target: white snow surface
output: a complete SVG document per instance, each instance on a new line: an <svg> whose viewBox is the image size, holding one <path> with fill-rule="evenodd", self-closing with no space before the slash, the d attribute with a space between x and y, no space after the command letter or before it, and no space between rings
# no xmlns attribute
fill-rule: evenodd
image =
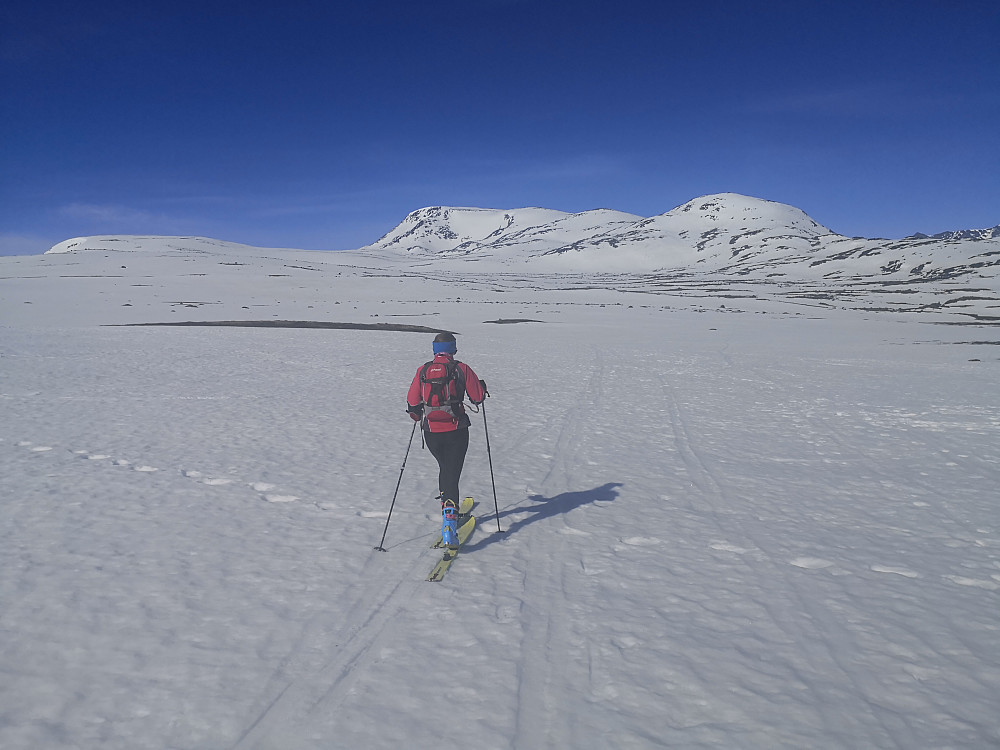
<svg viewBox="0 0 1000 750"><path fill-rule="evenodd" d="M265 250L199 238L78 238L68 252L0 259L0 746L6 750L438 748L983 748L1000 746L1000 363L993 303L932 305L968 294L928 278L910 285L905 303L885 284L778 284L706 271L680 280L639 272L565 272L460 253L430 260L376 247L354 253ZM437 556L436 465L416 436L401 474L412 424L403 412L405 389L430 350L430 333L384 330L127 325L235 320L413 324L458 332L460 357L488 382L492 396L474 422L462 490L478 499L479 527L442 583L424 581Z"/></svg>

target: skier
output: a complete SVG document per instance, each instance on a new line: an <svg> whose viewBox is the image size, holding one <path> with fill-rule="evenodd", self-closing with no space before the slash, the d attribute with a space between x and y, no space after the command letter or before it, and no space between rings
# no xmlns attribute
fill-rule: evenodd
<svg viewBox="0 0 1000 750"><path fill-rule="evenodd" d="M433 347L434 359L418 368L407 393L407 412L414 421L422 421L422 432L425 443L439 464L439 486L442 515L442 538L444 545L454 549L458 547L457 528L459 500L459 481L468 447L470 419L466 413L463 402L466 394L473 405L481 404L487 395L486 385L468 365L455 359L457 348L455 336L450 333L440 333L434 338Z"/></svg>

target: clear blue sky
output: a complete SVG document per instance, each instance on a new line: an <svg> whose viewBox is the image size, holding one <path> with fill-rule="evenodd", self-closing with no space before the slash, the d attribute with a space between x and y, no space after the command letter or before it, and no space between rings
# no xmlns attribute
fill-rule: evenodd
<svg viewBox="0 0 1000 750"><path fill-rule="evenodd" d="M336 0L272 3L7 0L0 10L0 253L39 252L67 237L90 234L198 234L263 246L342 250L373 242L415 208L438 205L508 208L535 206L573 211L607 207L651 217L706 193L731 191L792 204L837 232L889 237L1000 225L1000 4L994 0L785 0L617 1L593 0Z"/></svg>

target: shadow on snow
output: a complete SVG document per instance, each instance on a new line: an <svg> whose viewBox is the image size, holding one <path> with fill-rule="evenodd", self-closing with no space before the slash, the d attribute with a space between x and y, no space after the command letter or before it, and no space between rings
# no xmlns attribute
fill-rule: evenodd
<svg viewBox="0 0 1000 750"><path fill-rule="evenodd" d="M529 514L514 521L504 529L505 534L498 534L495 527L497 517L493 515L481 519L477 526L477 534L483 532L491 534L488 538L465 545L464 549L470 552L483 548L497 541L502 540L505 536L516 533L527 525L559 515L567 513L583 505L598 502L609 502L618 498L618 489L623 483L611 482L589 490L562 493L552 497L533 495L527 498L527 503L501 511L499 515L502 528L504 518L512 515Z"/></svg>

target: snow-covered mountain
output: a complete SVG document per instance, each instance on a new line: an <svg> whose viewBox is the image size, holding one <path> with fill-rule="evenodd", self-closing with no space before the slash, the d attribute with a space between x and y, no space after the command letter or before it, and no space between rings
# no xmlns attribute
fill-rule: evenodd
<svg viewBox="0 0 1000 750"><path fill-rule="evenodd" d="M409 214L400 225L368 248L390 249L409 254L492 254L501 249L515 249L529 257L555 251L578 242L581 238L599 236L626 228L642 220L638 215L602 209L573 214L544 208L526 208L509 210L434 207L420 209Z"/></svg>
<svg viewBox="0 0 1000 750"><path fill-rule="evenodd" d="M1000 321L1000 238L996 230L963 230L932 237L917 235L897 240L848 237L837 234L793 206L730 193L700 197L651 219L601 208L576 214L540 208L505 210L437 207L417 210L380 240L356 251L333 253L259 248L200 237L101 236L74 238L58 244L45 254L51 265L87 256L92 276L153 275L172 288L177 300L198 295L184 290L196 274L225 277L224 286L253 277L263 297L279 278L304 272L316 288L308 294L299 287L298 298L322 306L328 289L318 276L340 275L346 266L433 278L438 283L466 289L485 284L523 288L537 285L538 279L556 273L568 288L593 290L611 287L643 294L751 299L778 297L789 303L917 313L976 321ZM228 309L252 310L255 304L232 300ZM180 266L189 270L182 278L175 275ZM121 270L123 253L132 256Z"/></svg>
<svg viewBox="0 0 1000 750"><path fill-rule="evenodd" d="M992 274L1000 261L1000 230L966 230L929 237L919 235L895 240L848 237L833 232L793 206L730 193L699 197L657 217L645 218L606 209L573 214L545 209L498 210L442 207L420 209L408 215L398 227L362 250L375 253L391 252L422 259L464 256L477 260L497 260L509 265L541 262L548 270L628 272L707 272L764 278L857 280L866 277L900 280L957 278L970 274Z"/></svg>
<svg viewBox="0 0 1000 750"><path fill-rule="evenodd" d="M922 233L917 233L912 235L907 239L967 239L980 240L996 238L1000 237L1000 225L987 229L980 229L949 231L935 234L929 236Z"/></svg>

